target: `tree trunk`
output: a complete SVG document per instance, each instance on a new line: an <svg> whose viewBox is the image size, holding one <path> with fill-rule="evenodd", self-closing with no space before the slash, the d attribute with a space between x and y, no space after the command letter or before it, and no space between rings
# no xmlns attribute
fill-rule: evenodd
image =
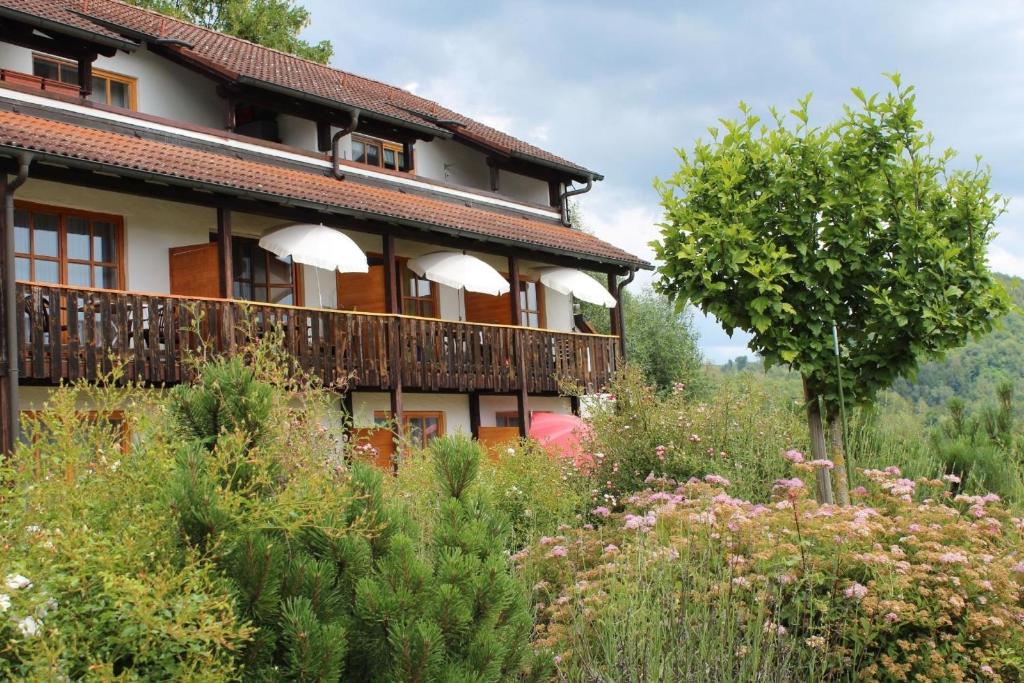
<svg viewBox="0 0 1024 683"><path fill-rule="evenodd" d="M837 502L841 505L846 506L850 504L849 482L847 475L843 429L839 416L833 413L828 416L828 424L831 440L832 462L834 463L833 476L835 481Z"/></svg>
<svg viewBox="0 0 1024 683"><path fill-rule="evenodd" d="M811 388L807 378L803 378L804 393L807 409L807 417L811 440L812 456L814 460L828 460L823 423L818 397ZM816 500L820 503L832 504L833 500L832 485L829 470L820 467L816 472Z"/></svg>

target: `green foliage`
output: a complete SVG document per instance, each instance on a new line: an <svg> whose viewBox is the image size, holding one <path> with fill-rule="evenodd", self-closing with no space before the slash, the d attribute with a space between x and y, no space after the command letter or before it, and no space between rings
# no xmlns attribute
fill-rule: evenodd
<svg viewBox="0 0 1024 683"><path fill-rule="evenodd" d="M32 584L18 589L0 585L0 680L168 680L223 681L237 677L236 652L252 631L236 613L225 582L205 563L177 546L175 525L170 525L164 488L175 462L160 434L166 423L166 415L150 394L135 387L95 386L82 383L56 390L43 410L22 422L26 441L0 467L0 577L23 576ZM121 450L125 428L137 439L130 452ZM126 424L118 427L104 418L124 410ZM82 405L95 408L98 419L83 419ZM13 604L4 609L5 597Z"/></svg>
<svg viewBox="0 0 1024 683"><path fill-rule="evenodd" d="M647 289L634 293L626 288L622 296L629 361L641 369L647 382L662 391L672 388L676 383L683 383L695 390L701 384L703 359L699 350L698 337L689 311L678 312L670 300L664 296ZM602 307L583 302L580 307L584 315L601 333L608 333L610 325L608 311Z"/></svg>
<svg viewBox="0 0 1024 683"><path fill-rule="evenodd" d="M219 32L230 34L246 40L324 64L328 62L333 53L333 46L326 40L312 44L298 37L310 22L309 10L293 0L129 0L133 4L167 14Z"/></svg>
<svg viewBox="0 0 1024 683"><path fill-rule="evenodd" d="M996 274L996 278L1009 294L1012 304L1010 312L987 334L945 354L941 359L922 363L916 372L898 380L893 387L900 395L933 408L941 408L951 399L956 397L972 405L983 403L992 396L999 385L1006 382L1020 386L1024 381L1024 283L1020 278Z"/></svg>
<svg viewBox="0 0 1024 683"><path fill-rule="evenodd" d="M643 488L649 476L666 476L681 480L717 473L728 477L742 494L762 501L768 498L771 485L784 471L783 451L804 446L800 417L801 404L775 394L753 372L721 377L705 396L692 397L685 390L659 395L645 383L636 368L627 366L610 388L616 400L597 405L591 413L592 435L586 446L595 459L593 503L600 506L616 507L625 495Z"/></svg>
<svg viewBox="0 0 1024 683"><path fill-rule="evenodd" d="M913 91L894 76L892 94L867 96L853 89L859 103L834 124L816 128L808 125L808 96L790 112L797 124L792 128L773 110L773 122L765 124L741 103L742 119L721 121L723 130L711 129L711 142L698 141L692 153L680 152L681 170L658 185L665 211L662 240L654 245L662 265L657 289L683 302L690 301L719 319L728 330L741 327L752 335L751 347L769 364L788 364L809 380L812 391L834 407L838 402L831 329L835 322L842 344L843 381L848 400L866 403L923 360L987 331L1008 308L1005 294L987 268L985 254L1002 201L990 192L988 170L954 171L948 167L954 153L932 154L931 139L916 116Z"/></svg>

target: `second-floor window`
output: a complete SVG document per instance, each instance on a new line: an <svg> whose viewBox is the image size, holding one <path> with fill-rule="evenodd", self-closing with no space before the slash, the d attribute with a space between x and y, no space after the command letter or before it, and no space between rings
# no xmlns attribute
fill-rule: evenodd
<svg viewBox="0 0 1024 683"><path fill-rule="evenodd" d="M123 268L121 262L123 251L123 225L121 217L27 203L17 203L15 213L15 259L17 279L105 289L123 289Z"/></svg>
<svg viewBox="0 0 1024 683"><path fill-rule="evenodd" d="M135 95L136 79L110 72L93 68L92 83L92 92L89 98L92 101L128 109L135 109ZM33 75L73 85L78 85L78 68L76 63L36 53L33 57Z"/></svg>
<svg viewBox="0 0 1024 683"><path fill-rule="evenodd" d="M352 160L358 162L393 170L407 171L403 148L401 144L359 136L352 136Z"/></svg>
<svg viewBox="0 0 1024 683"><path fill-rule="evenodd" d="M283 260L260 247L257 240L243 237L232 237L233 280L233 296L238 299L279 304L298 305L298 270L290 259Z"/></svg>
<svg viewBox="0 0 1024 683"><path fill-rule="evenodd" d="M432 282L420 277L409 268L407 260L403 259L400 263L401 277L400 288L401 298L401 310L403 314L431 318L438 317L438 308L436 288Z"/></svg>

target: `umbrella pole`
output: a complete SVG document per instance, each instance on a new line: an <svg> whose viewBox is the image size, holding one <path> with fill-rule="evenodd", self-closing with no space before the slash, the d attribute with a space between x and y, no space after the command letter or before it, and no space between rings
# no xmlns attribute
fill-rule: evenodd
<svg viewBox="0 0 1024 683"><path fill-rule="evenodd" d="M316 277L318 300L319 308L323 309L322 301L322 297L320 281L319 273L320 269L318 268L314 268L314 273Z"/></svg>

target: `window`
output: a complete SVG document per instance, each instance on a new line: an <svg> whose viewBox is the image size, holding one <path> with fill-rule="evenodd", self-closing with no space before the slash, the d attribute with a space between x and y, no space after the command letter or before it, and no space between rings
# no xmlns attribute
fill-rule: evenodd
<svg viewBox="0 0 1024 683"><path fill-rule="evenodd" d="M16 279L106 289L123 289L123 225L120 217L18 202L15 211L15 235Z"/></svg>
<svg viewBox="0 0 1024 683"><path fill-rule="evenodd" d="M290 258L282 259L260 247L257 240L243 237L232 237L233 279L233 296L238 299L278 304L299 305L298 271Z"/></svg>
<svg viewBox="0 0 1024 683"><path fill-rule="evenodd" d="M358 162L393 170L407 171L403 146L396 143L359 136L352 136L352 160Z"/></svg>
<svg viewBox="0 0 1024 683"><path fill-rule="evenodd" d="M403 415L403 428L406 436L415 447L424 448L434 439L444 435L444 413L440 411L405 411ZM387 427L390 420L390 411L375 411L374 416L375 424L379 427Z"/></svg>
<svg viewBox="0 0 1024 683"><path fill-rule="evenodd" d="M118 74L97 69L92 70L92 92L89 97L91 101L134 110L135 106L136 79ZM33 57L33 75L73 85L78 85L78 68L76 63L36 53Z"/></svg>
<svg viewBox="0 0 1024 683"><path fill-rule="evenodd" d="M539 283L520 279L520 324L524 326L537 328L542 327L544 323L543 316L543 299Z"/></svg>
<svg viewBox="0 0 1024 683"><path fill-rule="evenodd" d="M519 415L517 411L497 411L495 418L495 423L496 427L519 427L520 423Z"/></svg>
<svg viewBox="0 0 1024 683"><path fill-rule="evenodd" d="M401 310L404 314L430 318L437 317L437 292L432 282L420 277L408 267L408 260L403 258L400 262L400 276Z"/></svg>

